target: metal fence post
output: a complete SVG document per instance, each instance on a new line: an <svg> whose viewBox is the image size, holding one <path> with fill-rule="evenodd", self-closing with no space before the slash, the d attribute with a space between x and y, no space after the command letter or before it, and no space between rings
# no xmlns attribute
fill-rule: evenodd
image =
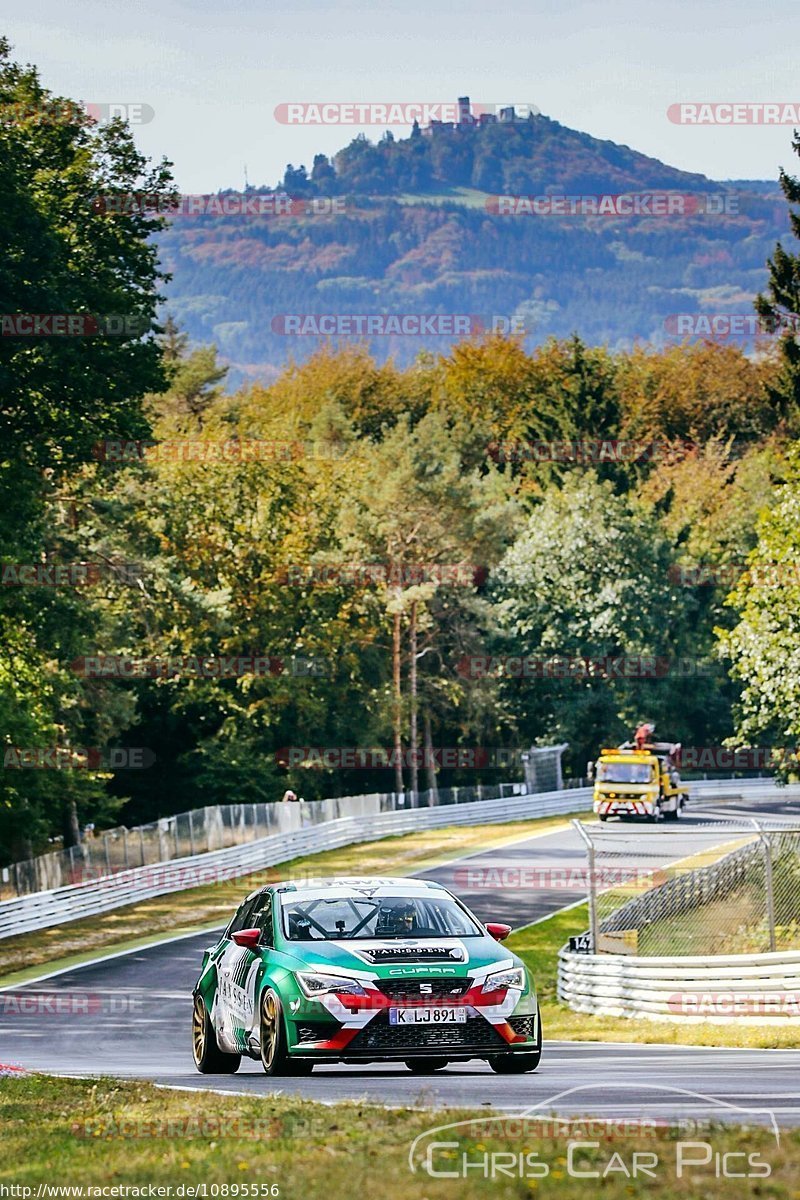
<svg viewBox="0 0 800 1200"><path fill-rule="evenodd" d="M755 818L750 818L751 823L756 830L763 849L764 857L766 913L769 937L769 949L772 953L776 947L773 873L772 866L771 840L768 832L764 830Z"/></svg>
<svg viewBox="0 0 800 1200"><path fill-rule="evenodd" d="M765 881L768 925L769 931L769 945L770 951L775 951L776 941L773 874L772 867L771 839L768 834L763 837L765 860Z"/></svg>
<svg viewBox="0 0 800 1200"><path fill-rule="evenodd" d="M580 819L573 819L572 824L579 834L587 849L588 877L588 900L591 949L595 955L598 951L597 899L596 892L595 857L595 848L591 838L587 833Z"/></svg>
<svg viewBox="0 0 800 1200"><path fill-rule="evenodd" d="M195 838L194 827L193 812L190 810L188 814L188 818L190 841L190 852L191 856L195 856Z"/></svg>

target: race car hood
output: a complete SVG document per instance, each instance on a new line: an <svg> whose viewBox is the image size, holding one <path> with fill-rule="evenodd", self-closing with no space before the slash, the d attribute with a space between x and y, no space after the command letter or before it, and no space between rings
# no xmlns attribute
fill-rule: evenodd
<svg viewBox="0 0 800 1200"><path fill-rule="evenodd" d="M480 968L509 962L513 956L501 948L494 939L487 935L473 938L374 939L287 943L286 949L308 969L341 970L380 976L404 974L422 969L433 974L463 975Z"/></svg>

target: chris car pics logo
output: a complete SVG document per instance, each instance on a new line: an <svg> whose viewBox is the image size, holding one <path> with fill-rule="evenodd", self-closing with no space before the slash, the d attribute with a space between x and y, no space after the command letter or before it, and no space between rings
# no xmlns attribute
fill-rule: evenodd
<svg viewBox="0 0 800 1200"><path fill-rule="evenodd" d="M547 1179L557 1183L565 1178L588 1181L590 1186L606 1187L615 1182L633 1195L632 1180L644 1185L653 1180L680 1181L687 1195L710 1194L711 1180L765 1180L773 1174L769 1154L772 1136L780 1149L780 1133L774 1112L768 1108L744 1107L675 1086L638 1084L637 1090L659 1094L656 1108L638 1096L636 1106L643 1116L611 1117L603 1096L602 1115L592 1115L592 1104L580 1093L603 1092L603 1085L589 1084L566 1089L514 1115L483 1116L437 1125L418 1135L409 1146L408 1170L433 1180L482 1179L508 1185L509 1179L535 1189ZM721 1116L749 1126L751 1122L764 1126L763 1146L758 1148L723 1135ZM587 1114L581 1117L567 1115L576 1110Z"/></svg>

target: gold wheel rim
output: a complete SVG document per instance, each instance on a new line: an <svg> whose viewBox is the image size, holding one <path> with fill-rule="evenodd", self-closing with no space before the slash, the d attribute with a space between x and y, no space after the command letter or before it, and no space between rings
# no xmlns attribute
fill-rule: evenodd
<svg viewBox="0 0 800 1200"><path fill-rule="evenodd" d="M262 1060L265 1067L270 1068L275 1057L278 1035L278 1014L276 1001L272 994L266 994L262 1001L262 1017L261 1046Z"/></svg>
<svg viewBox="0 0 800 1200"><path fill-rule="evenodd" d="M193 1051L195 1063L199 1064L203 1057L205 1046L205 1018L203 1000L198 996L195 1001L193 1016Z"/></svg>

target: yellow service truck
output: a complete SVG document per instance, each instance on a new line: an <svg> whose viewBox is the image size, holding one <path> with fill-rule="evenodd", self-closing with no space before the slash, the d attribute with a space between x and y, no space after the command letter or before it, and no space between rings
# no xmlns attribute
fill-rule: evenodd
<svg viewBox="0 0 800 1200"><path fill-rule="evenodd" d="M688 797L688 788L681 785L678 768L680 745L659 742L650 744L638 744L626 743L616 748L603 749L593 769L594 783L593 810L602 822L611 816L638 818L656 821L661 819L678 820Z"/></svg>

